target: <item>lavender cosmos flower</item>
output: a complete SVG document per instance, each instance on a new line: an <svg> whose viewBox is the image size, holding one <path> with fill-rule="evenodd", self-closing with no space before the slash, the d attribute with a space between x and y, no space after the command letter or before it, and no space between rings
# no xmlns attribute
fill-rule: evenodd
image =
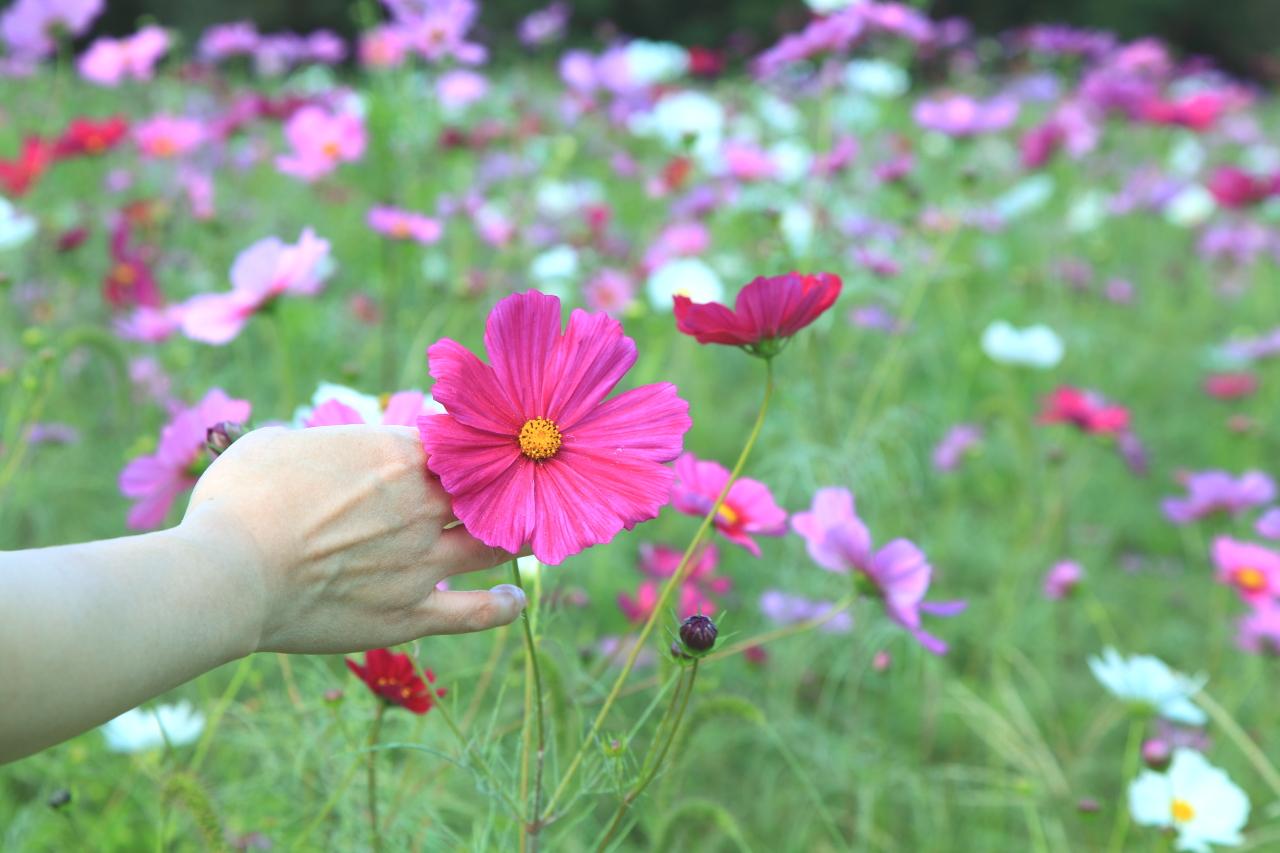
<svg viewBox="0 0 1280 853"><path fill-rule="evenodd" d="M760 610L765 617L782 625L790 625L821 618L829 613L833 607L833 602L811 599L774 589L762 594L759 601ZM820 626L820 630L831 633L847 633L853 629L853 619L851 614L846 611L833 615Z"/></svg>
<svg viewBox="0 0 1280 853"><path fill-rule="evenodd" d="M1225 512L1236 514L1250 507L1257 506L1270 502L1276 496L1276 487L1273 479L1261 471L1251 470L1237 478L1220 469L1192 473L1185 478L1187 497L1169 497L1162 502L1162 509L1167 518L1176 524L1187 524L1216 512Z"/></svg>
<svg viewBox="0 0 1280 853"><path fill-rule="evenodd" d="M978 445L983 440L983 431L979 425L968 423L961 423L952 427L934 448L932 456L934 468L939 471L946 472L956 470L970 449Z"/></svg>
<svg viewBox="0 0 1280 853"><path fill-rule="evenodd" d="M964 94L952 94L937 98L919 100L913 111L913 116L917 124L926 129L957 137L962 137L1001 131L1012 125L1019 115L1019 103L1011 97L1000 96L984 102Z"/></svg>
<svg viewBox="0 0 1280 853"><path fill-rule="evenodd" d="M81 36L104 9L104 0L18 0L0 16L0 33L12 56L37 59L54 52L56 36L71 39Z"/></svg>

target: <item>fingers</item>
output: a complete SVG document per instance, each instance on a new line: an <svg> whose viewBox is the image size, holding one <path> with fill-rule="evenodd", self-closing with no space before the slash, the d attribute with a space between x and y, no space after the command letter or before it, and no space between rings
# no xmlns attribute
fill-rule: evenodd
<svg viewBox="0 0 1280 853"><path fill-rule="evenodd" d="M486 569L511 560L515 557L505 550L487 545L474 537L460 524L444 530L440 535L433 549L433 556L443 568L449 576Z"/></svg>
<svg viewBox="0 0 1280 853"><path fill-rule="evenodd" d="M423 605L424 623L420 626L423 635L467 633L489 629L511 623L519 616L526 603L525 595L520 588L510 584L502 584L485 591L437 591L432 593Z"/></svg>

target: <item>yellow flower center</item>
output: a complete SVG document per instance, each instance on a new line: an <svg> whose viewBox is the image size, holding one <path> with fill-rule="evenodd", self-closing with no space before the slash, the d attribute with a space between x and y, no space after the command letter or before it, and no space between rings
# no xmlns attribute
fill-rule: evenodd
<svg viewBox="0 0 1280 853"><path fill-rule="evenodd" d="M322 145L322 153L330 159L337 160L341 152L339 144L336 140L329 140Z"/></svg>
<svg viewBox="0 0 1280 853"><path fill-rule="evenodd" d="M1171 815L1175 823L1186 823L1193 819L1195 815L1195 811L1191 804L1185 800L1178 798L1172 800L1171 809Z"/></svg>
<svg viewBox="0 0 1280 853"><path fill-rule="evenodd" d="M153 153L159 157L169 157L174 156L177 152L177 145L171 138L162 136L155 140L152 146Z"/></svg>
<svg viewBox="0 0 1280 853"><path fill-rule="evenodd" d="M731 526L735 525L740 521L740 517L739 513L726 503L720 506L718 514L725 524Z"/></svg>
<svg viewBox="0 0 1280 853"><path fill-rule="evenodd" d="M411 227L407 220L402 218L396 220L391 224L390 231L391 236L401 239L409 237L411 233Z"/></svg>
<svg viewBox="0 0 1280 853"><path fill-rule="evenodd" d="M562 436L556 424L548 419L539 417L527 420L520 430L518 438L521 451L527 458L536 461L541 461L554 456L562 445Z"/></svg>
<svg viewBox="0 0 1280 853"><path fill-rule="evenodd" d="M1236 582L1242 590L1255 593L1266 589L1267 584L1265 575L1258 569L1250 567L1243 567L1236 570L1235 577Z"/></svg>
<svg viewBox="0 0 1280 853"><path fill-rule="evenodd" d="M111 276L114 282L125 287L132 285L136 280L136 274L132 266L124 262L120 262L113 268Z"/></svg>

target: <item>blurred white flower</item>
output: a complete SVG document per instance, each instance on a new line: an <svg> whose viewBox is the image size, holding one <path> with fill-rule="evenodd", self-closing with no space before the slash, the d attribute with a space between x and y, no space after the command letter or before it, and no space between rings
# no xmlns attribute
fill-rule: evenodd
<svg viewBox="0 0 1280 853"><path fill-rule="evenodd" d="M1170 721L1196 726L1205 724L1207 717L1205 712L1193 703L1190 697L1201 689L1206 680L1203 676L1192 678L1175 671L1153 655L1137 655L1126 659L1113 648L1107 648L1100 658L1090 658L1088 663L1097 680L1114 696Z"/></svg>
<svg viewBox="0 0 1280 853"><path fill-rule="evenodd" d="M815 228L815 218L811 210L803 204L792 203L784 207L779 217L779 229L792 255L796 258L805 258L809 253L812 245Z"/></svg>
<svg viewBox="0 0 1280 853"><path fill-rule="evenodd" d="M1084 192L1073 201L1067 213L1067 226L1073 233L1085 233L1096 230L1106 219L1108 215L1107 198L1106 194L1093 188Z"/></svg>
<svg viewBox="0 0 1280 853"><path fill-rule="evenodd" d="M671 311L675 294L683 295L698 303L717 301L722 298L724 289L721 279L706 263L697 258L681 258L670 261L654 270L647 280L646 288L651 305L658 311Z"/></svg>
<svg viewBox="0 0 1280 853"><path fill-rule="evenodd" d="M794 134L801 130L803 123L803 118L798 108L791 103L782 99L771 93L766 93L757 101L757 115L773 130L781 134Z"/></svg>
<svg viewBox="0 0 1280 853"><path fill-rule="evenodd" d="M845 84L851 90L874 97L885 99L893 99L905 94L910 85L909 75L903 68L890 61L877 59L852 60L846 65L843 76Z"/></svg>
<svg viewBox="0 0 1280 853"><path fill-rule="evenodd" d="M548 249L533 258L530 265L530 276L537 285L542 286L564 282L575 277L578 273L579 265L577 250L565 243Z"/></svg>
<svg viewBox="0 0 1280 853"><path fill-rule="evenodd" d="M1184 747L1174 751L1170 765L1164 774L1145 769L1130 785L1128 791L1129 806L1134 822L1140 825L1174 830L1176 834L1175 849L1194 853L1209 853L1211 844L1238 846L1244 842L1241 831L1248 819L1250 805L1247 795L1220 769L1213 766L1198 752Z"/></svg>
<svg viewBox="0 0 1280 853"><path fill-rule="evenodd" d="M1184 188L1167 202L1163 212L1166 220L1172 224L1188 228L1197 226L1205 222L1214 212L1217 206L1212 194L1203 186L1196 184Z"/></svg>
<svg viewBox="0 0 1280 853"><path fill-rule="evenodd" d="M330 400L336 401L350 408L360 415L365 423L374 424L382 422L382 405L378 397L360 392L349 387L329 382L320 382L311 399L311 404L297 407L294 412L293 426L300 428L311 415L316 407Z"/></svg>
<svg viewBox="0 0 1280 853"><path fill-rule="evenodd" d="M862 3L866 0L805 0L810 9L817 14L824 15L845 9Z"/></svg>
<svg viewBox="0 0 1280 853"><path fill-rule="evenodd" d="M1055 189L1055 183L1052 177L1046 174L1037 174L1020 181L995 200L993 208L1002 221L1012 221L1023 217L1045 206L1052 199Z"/></svg>
<svg viewBox="0 0 1280 853"><path fill-rule="evenodd" d="M674 80L686 72L689 65L689 52L678 44L637 39L628 43L624 49L625 60L629 81L640 86L649 86Z"/></svg>
<svg viewBox="0 0 1280 853"><path fill-rule="evenodd" d="M1192 178L1198 173L1205 163L1206 153L1204 146L1194 134L1187 133L1179 136L1171 148L1166 160L1169 171L1183 178Z"/></svg>
<svg viewBox="0 0 1280 853"><path fill-rule="evenodd" d="M159 705L148 709L135 708L103 724L100 728L106 739L108 748L117 752L135 753L163 746L167 742L174 747L188 744L196 740L204 728L205 717L184 700L176 704Z"/></svg>
<svg viewBox="0 0 1280 853"><path fill-rule="evenodd" d="M20 212L6 198L0 197L0 251L15 248L25 243L36 233L37 224L35 219Z"/></svg>
<svg viewBox="0 0 1280 853"><path fill-rule="evenodd" d="M805 144L797 140L790 139L777 142L767 152L776 169L776 179L783 183L795 183L808 178L811 172L814 156L812 150Z"/></svg>
<svg viewBox="0 0 1280 853"><path fill-rule="evenodd" d="M1059 336L1048 326L1039 323L1020 330L1004 320L991 322L984 331L981 340L981 348L992 360L1005 364L1028 366L1043 369L1053 368L1061 362L1064 354L1064 346Z"/></svg>
<svg viewBox="0 0 1280 853"><path fill-rule="evenodd" d="M701 157L713 157L718 153L724 133L725 121L724 107L714 98L701 92L683 91L662 97L650 112L636 114L631 121L631 130L637 134L658 137L671 147L683 150L687 149Z"/></svg>

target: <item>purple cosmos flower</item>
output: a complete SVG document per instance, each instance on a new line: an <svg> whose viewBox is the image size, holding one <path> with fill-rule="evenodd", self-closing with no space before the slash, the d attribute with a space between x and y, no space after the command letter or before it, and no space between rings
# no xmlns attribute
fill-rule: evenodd
<svg viewBox="0 0 1280 853"><path fill-rule="evenodd" d="M104 0L17 0L0 17L0 34L13 56L31 59L41 58L53 52L55 46L55 37L73 39L83 34L104 9Z"/></svg>
<svg viewBox="0 0 1280 853"><path fill-rule="evenodd" d="M1084 568L1075 561L1065 560L1057 563L1049 570L1044 579L1042 590L1045 598L1052 600L1060 600L1070 595L1083 579L1084 575Z"/></svg>
<svg viewBox="0 0 1280 853"><path fill-rule="evenodd" d="M951 94L939 98L919 100L914 108L913 117L921 127L957 137L961 137L1001 131L1013 124L1019 114L1019 103L1011 97L1001 96L982 102L964 94Z"/></svg>
<svg viewBox="0 0 1280 853"><path fill-rule="evenodd" d="M856 570L871 584L882 599L889 618L906 628L926 650L939 655L947 653L946 643L926 632L921 625L921 613L939 616L953 616L963 611L967 605L965 601L923 602L931 580L932 569L923 552L913 543L904 539L893 540L872 554L870 533L856 513L852 492L842 488L822 488L815 493L811 510L795 514L792 519L792 529L805 539L808 553L820 566L830 571L845 573Z"/></svg>
<svg viewBox="0 0 1280 853"><path fill-rule="evenodd" d="M1255 531L1261 536L1271 539L1280 539L1280 507L1274 507L1267 510L1260 516L1255 525Z"/></svg>
<svg viewBox="0 0 1280 853"><path fill-rule="evenodd" d="M557 41L563 37L568 21L571 9L568 3L558 0L546 7L532 12L521 21L518 28L518 38L527 47L537 47Z"/></svg>
<svg viewBox="0 0 1280 853"><path fill-rule="evenodd" d="M1254 470L1245 472L1239 479L1220 469L1192 473L1185 478L1187 493L1186 498L1171 497L1162 501L1162 508L1167 518L1176 524L1187 524L1216 512L1225 512L1236 514L1247 508L1267 503L1274 499L1276 492L1275 484L1271 477L1260 471Z"/></svg>
<svg viewBox="0 0 1280 853"><path fill-rule="evenodd" d="M1237 644L1242 650L1256 654L1267 653L1280 656L1280 603L1273 601L1267 601L1252 609L1250 613L1243 617L1238 623Z"/></svg>
<svg viewBox="0 0 1280 853"><path fill-rule="evenodd" d="M983 431L979 425L968 423L961 423L952 427L935 447L932 456L933 464L936 470L946 472L955 470L971 449L978 445L983 440Z"/></svg>

